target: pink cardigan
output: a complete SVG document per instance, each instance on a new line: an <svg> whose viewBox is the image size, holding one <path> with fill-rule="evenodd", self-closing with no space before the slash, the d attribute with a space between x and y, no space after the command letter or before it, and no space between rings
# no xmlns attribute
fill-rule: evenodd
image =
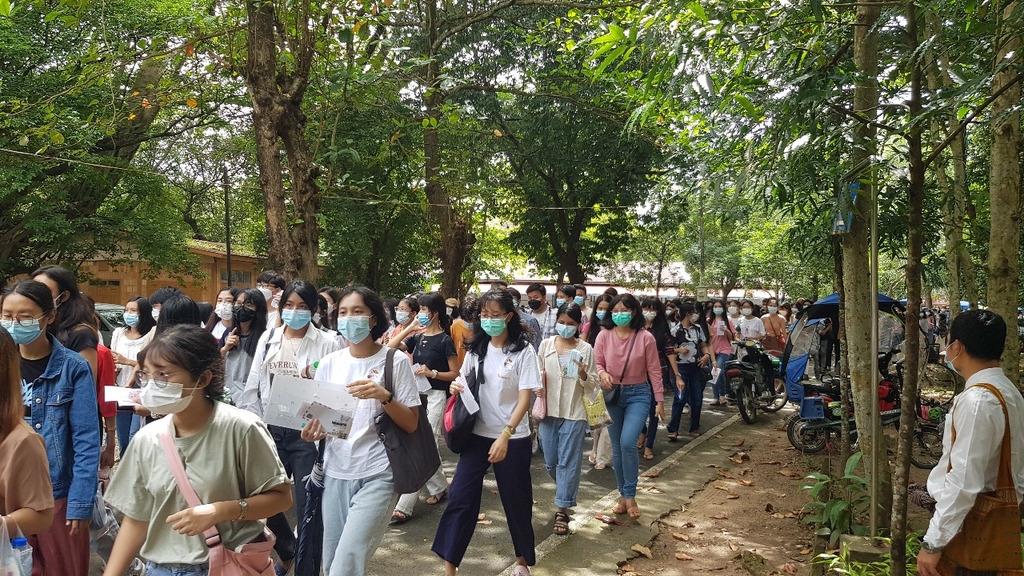
<svg viewBox="0 0 1024 576"><path fill-rule="evenodd" d="M651 381L656 401L663 402L664 395L661 365L655 339L647 330L643 329L638 331L624 378L619 381L633 334L622 340L616 334L614 329L599 332L595 344L595 355L598 371L608 372L616 384L637 384Z"/></svg>

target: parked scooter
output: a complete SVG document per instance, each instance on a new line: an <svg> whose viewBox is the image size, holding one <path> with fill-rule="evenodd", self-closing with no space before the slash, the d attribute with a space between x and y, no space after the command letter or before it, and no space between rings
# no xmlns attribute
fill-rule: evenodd
<svg viewBox="0 0 1024 576"><path fill-rule="evenodd" d="M768 412L775 412L784 407L787 402L784 380L778 368L779 364L763 347L760 342L750 340L737 342L737 346L745 352L742 357L728 362L726 366L726 376L737 402L741 416L746 423L753 424L755 420L758 406Z"/></svg>

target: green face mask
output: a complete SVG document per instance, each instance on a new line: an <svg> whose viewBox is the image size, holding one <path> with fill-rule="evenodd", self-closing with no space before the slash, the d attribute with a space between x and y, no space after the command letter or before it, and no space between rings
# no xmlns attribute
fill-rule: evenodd
<svg viewBox="0 0 1024 576"><path fill-rule="evenodd" d="M486 334L492 337L500 335L506 328L506 320L503 318L480 318L480 326Z"/></svg>
<svg viewBox="0 0 1024 576"><path fill-rule="evenodd" d="M633 316L633 312L613 312L612 317L613 323L617 326L627 326L632 320Z"/></svg>

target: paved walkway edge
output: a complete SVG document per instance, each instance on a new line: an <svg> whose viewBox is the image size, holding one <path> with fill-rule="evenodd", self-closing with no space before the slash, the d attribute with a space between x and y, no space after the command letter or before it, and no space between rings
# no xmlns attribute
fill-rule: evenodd
<svg viewBox="0 0 1024 576"><path fill-rule="evenodd" d="M570 538L578 531L590 523L597 522L595 515L613 506L619 495L617 489L611 491L581 512L576 513L570 523L570 536L550 535L536 546L536 557L538 563L546 556ZM660 475L672 467L680 460L705 442L740 420L740 416L737 414L694 439L657 464L649 468L646 472L658 471ZM652 483L656 479L639 477L638 488ZM662 511L656 514L652 514L652 524L660 520L668 511ZM516 565L512 564L497 576L510 576Z"/></svg>

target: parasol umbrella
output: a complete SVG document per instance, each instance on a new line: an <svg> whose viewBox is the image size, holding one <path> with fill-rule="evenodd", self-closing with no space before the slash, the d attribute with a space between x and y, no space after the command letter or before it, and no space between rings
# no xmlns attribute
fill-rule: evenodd
<svg viewBox="0 0 1024 576"><path fill-rule="evenodd" d="M304 508L298 522L298 542L296 559L294 567L296 576L320 576L322 561L323 535L323 522L321 504L324 487L324 456L326 441L321 439L318 444L318 457L310 474L302 480L305 484L306 496Z"/></svg>

